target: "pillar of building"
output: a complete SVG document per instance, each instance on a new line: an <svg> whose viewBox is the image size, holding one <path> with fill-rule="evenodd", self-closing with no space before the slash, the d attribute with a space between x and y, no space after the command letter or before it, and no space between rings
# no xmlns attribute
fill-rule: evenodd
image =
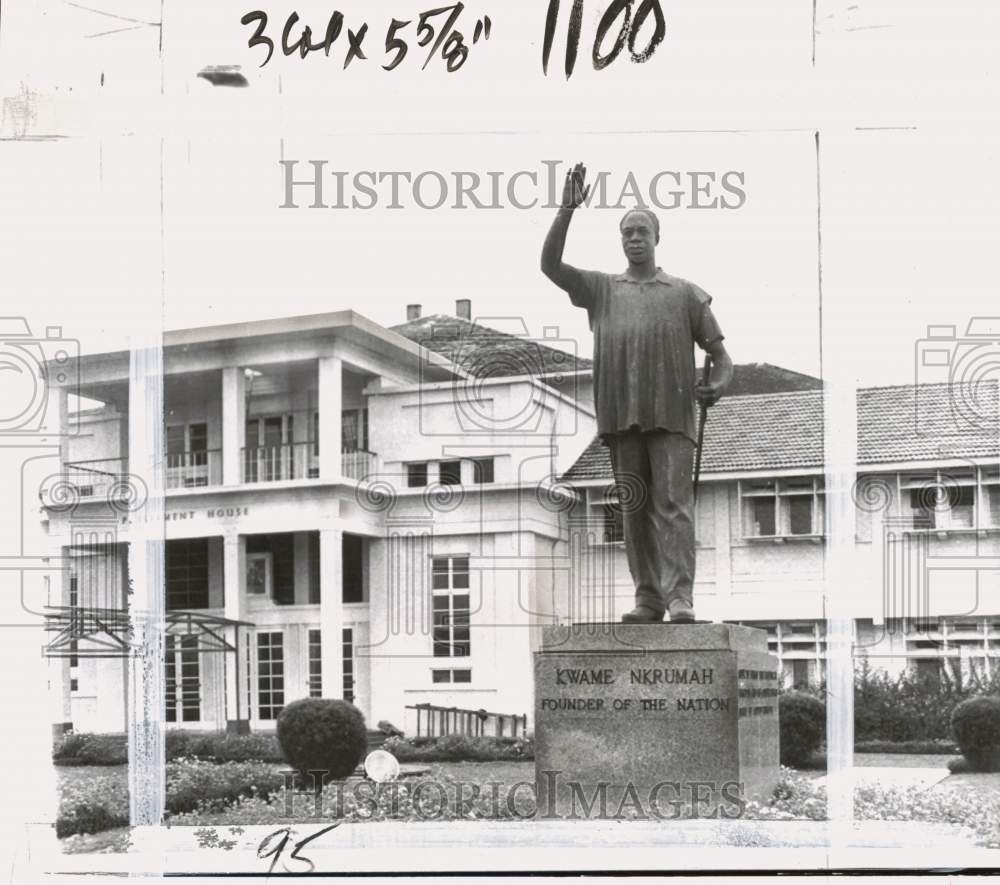
<svg viewBox="0 0 1000 885"><path fill-rule="evenodd" d="M335 481L340 479L342 474L341 429L342 395L342 361L338 356L319 357L318 364L319 460L319 476L322 481Z"/></svg>
<svg viewBox="0 0 1000 885"><path fill-rule="evenodd" d="M230 366L223 369L222 378L222 470L224 485L238 485L242 480L242 450L244 443L246 419L246 380L243 368Z"/></svg>
<svg viewBox="0 0 1000 885"><path fill-rule="evenodd" d="M248 644L252 638L245 627L226 627L226 639L236 650L235 654L229 652L226 669L225 710L227 732L248 733L250 716L247 679L247 665L251 651ZM224 615L228 620L239 621L245 620L245 575L246 571L245 538L234 531L226 533L223 539L223 565Z"/></svg>
<svg viewBox="0 0 1000 885"><path fill-rule="evenodd" d="M342 555L343 531L338 528L325 528L320 530L319 537L321 601L320 605L322 697L338 699L343 697L342 633L344 625L342 595Z"/></svg>

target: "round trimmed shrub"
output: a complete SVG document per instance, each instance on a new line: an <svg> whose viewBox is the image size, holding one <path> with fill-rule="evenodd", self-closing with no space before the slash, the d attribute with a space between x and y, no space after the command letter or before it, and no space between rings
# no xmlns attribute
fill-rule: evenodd
<svg viewBox="0 0 1000 885"><path fill-rule="evenodd" d="M973 772L1000 772L1000 698L993 696L983 696L965 700L959 703L952 712L951 725L958 746Z"/></svg>
<svg viewBox="0 0 1000 885"><path fill-rule="evenodd" d="M354 705L342 700L308 698L292 702L282 710L277 719L277 738L286 762L308 781L312 772L325 772L323 781L317 779L315 785L318 790L326 779L339 780L351 774L362 760L367 750L367 733L363 715Z"/></svg>
<svg viewBox="0 0 1000 885"><path fill-rule="evenodd" d="M826 711L825 704L815 696L797 691L790 691L782 694L779 699L780 760L782 764L797 767L806 764L819 747L825 734L826 726Z"/></svg>

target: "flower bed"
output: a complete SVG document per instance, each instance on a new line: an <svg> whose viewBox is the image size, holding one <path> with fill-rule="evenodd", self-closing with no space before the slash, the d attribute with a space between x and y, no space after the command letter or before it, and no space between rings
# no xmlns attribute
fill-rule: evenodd
<svg viewBox="0 0 1000 885"><path fill-rule="evenodd" d="M231 762L218 764L202 760L183 759L166 764L166 806L168 817L189 812L220 810L244 798L269 797L284 787L286 780L285 767L260 762ZM78 833L94 833L127 825L129 812L127 769L123 766L103 773L61 778L60 808L55 829L59 838Z"/></svg>
<svg viewBox="0 0 1000 885"><path fill-rule="evenodd" d="M1000 848L1000 795L977 793L973 802L967 790L931 790L924 787L894 788L874 784L857 786L854 796L854 815L857 820L878 821L913 821L949 824L969 829L975 833L980 844L993 848ZM783 768L781 780L771 803L748 803L746 818L764 820L824 820L827 816L827 788L814 780L802 777L792 770Z"/></svg>

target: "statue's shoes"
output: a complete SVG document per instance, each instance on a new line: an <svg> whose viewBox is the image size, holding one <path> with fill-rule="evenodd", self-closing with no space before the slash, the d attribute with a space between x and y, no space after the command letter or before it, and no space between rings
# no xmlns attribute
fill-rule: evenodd
<svg viewBox="0 0 1000 885"><path fill-rule="evenodd" d="M670 622L674 624L686 624L695 622L695 615L694 610L684 605L670 606Z"/></svg>
<svg viewBox="0 0 1000 885"><path fill-rule="evenodd" d="M657 610L645 605L637 605L634 609L622 615L622 623L631 624L654 623L659 623L663 621L665 613Z"/></svg>

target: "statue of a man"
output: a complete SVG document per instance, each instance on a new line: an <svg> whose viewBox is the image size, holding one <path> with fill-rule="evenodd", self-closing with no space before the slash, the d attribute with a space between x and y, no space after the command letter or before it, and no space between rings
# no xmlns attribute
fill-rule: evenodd
<svg viewBox="0 0 1000 885"><path fill-rule="evenodd" d="M669 612L671 622L689 623L694 620L693 597L695 554L693 459L696 442L695 401L711 406L719 399L732 379L732 362L724 346L722 333L710 307L711 297L691 282L664 273L655 263L655 248L659 241L659 220L647 209L629 210L620 223L621 242L629 267L618 275L576 269L561 260L572 214L588 197L585 166L578 164L567 173L561 207L542 247L541 270L570 296L572 304L587 309L594 338L594 394L599 436L609 448L615 479L622 502L625 549L635 587L636 607L621 618L626 623L657 623ZM696 379L694 343L712 355L712 377L702 384Z"/></svg>

